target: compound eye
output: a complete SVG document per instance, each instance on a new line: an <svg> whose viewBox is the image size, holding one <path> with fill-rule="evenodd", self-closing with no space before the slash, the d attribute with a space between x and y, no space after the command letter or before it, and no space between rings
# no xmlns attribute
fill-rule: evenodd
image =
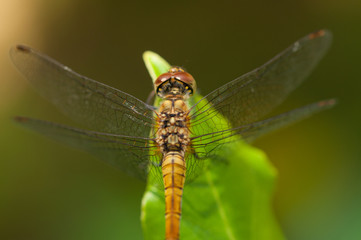
<svg viewBox="0 0 361 240"><path fill-rule="evenodd" d="M163 74L162 74L159 76L158 77L155 81L154 84L156 88L162 84L162 83L166 81L172 77L172 74L170 73L165 73Z"/></svg>
<svg viewBox="0 0 361 240"><path fill-rule="evenodd" d="M185 83L190 86L193 86L195 81L192 75L186 72L177 72L179 73L175 73L174 76L176 79Z"/></svg>

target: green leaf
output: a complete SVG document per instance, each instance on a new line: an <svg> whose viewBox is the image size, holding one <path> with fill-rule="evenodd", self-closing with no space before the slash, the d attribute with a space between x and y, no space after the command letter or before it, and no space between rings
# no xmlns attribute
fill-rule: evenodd
<svg viewBox="0 0 361 240"><path fill-rule="evenodd" d="M263 152L245 143L240 139L222 147L216 159L208 159L208 165L206 169L195 181L185 186L182 204L182 214L180 235L182 239L190 240L195 239L223 239L238 240L269 239L276 240L284 238L272 212L272 197L277 173L268 160ZM144 238L148 240L155 240L164 239L165 233L165 206L164 191L153 185L150 178L142 202L142 216L141 216ZM143 58L153 80L159 75L167 71L170 65L158 55L152 52L145 52ZM202 96L194 95L193 104ZM207 123L201 127L209 132L213 131L207 128ZM220 118L220 123L227 120Z"/></svg>
<svg viewBox="0 0 361 240"><path fill-rule="evenodd" d="M145 63L147 69L153 81L154 82L159 75L168 71L170 67L170 65L167 61L157 54L151 51L147 51L143 53L143 59Z"/></svg>

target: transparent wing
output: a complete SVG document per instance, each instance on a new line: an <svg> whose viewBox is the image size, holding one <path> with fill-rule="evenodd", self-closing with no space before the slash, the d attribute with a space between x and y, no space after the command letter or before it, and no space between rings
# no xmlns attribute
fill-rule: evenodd
<svg viewBox="0 0 361 240"><path fill-rule="evenodd" d="M186 167L186 178L185 183L188 184L192 182L200 175L205 171L207 167L209 162L205 160L207 159L206 158L202 158L196 154L196 153L193 148L193 152L189 152L185 155Z"/></svg>
<svg viewBox="0 0 361 240"><path fill-rule="evenodd" d="M241 135L242 139L250 142L263 135L306 118L318 112L332 107L336 104L336 100L332 99L328 100L322 101L305 106L267 119L238 127L219 131L197 136L192 137L192 147L200 158L206 158L217 153L217 150L223 146L224 144L239 140L238 135Z"/></svg>
<svg viewBox="0 0 361 240"><path fill-rule="evenodd" d="M332 39L331 33L326 30L322 30L310 34L301 39L296 42L262 66L234 80L215 90L207 95L193 106L191 116L193 120L192 127L202 122L206 119L221 117L218 113L227 118L229 123L234 127L246 125L259 120L285 99L289 93L297 87L310 73L325 53L329 47ZM220 130L220 128L214 125L214 130Z"/></svg>
<svg viewBox="0 0 361 240"><path fill-rule="evenodd" d="M81 149L94 155L103 161L123 171L129 175L136 177L142 180L146 180L148 173L152 172L156 174L160 174L160 171L151 168L160 168L157 166L160 162L161 158L153 139L149 138L124 136L124 135L109 134L83 130L63 125L45 121L23 117L18 117L14 119L25 127L41 133L46 136L71 146ZM156 177L161 180L161 175Z"/></svg>
<svg viewBox="0 0 361 240"><path fill-rule="evenodd" d="M40 93L44 97L49 100L68 116L86 126L92 130L109 133L124 135L147 137L153 124L153 112L152 107L132 96L128 94L91 79L87 78L76 73L67 67L46 56L42 55L29 47L21 46L16 46L10 50L11 59L20 72L25 76Z"/></svg>

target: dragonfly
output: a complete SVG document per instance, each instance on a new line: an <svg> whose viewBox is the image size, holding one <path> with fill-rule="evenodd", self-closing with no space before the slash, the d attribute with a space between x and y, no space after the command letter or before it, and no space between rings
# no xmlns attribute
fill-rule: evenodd
<svg viewBox="0 0 361 240"><path fill-rule="evenodd" d="M132 176L145 180L151 175L160 180L165 193L165 226L165 240L172 240L181 238L179 233L181 214L181 205L184 185L202 173L201 162L219 154L218 150L228 143L237 140L239 136L245 141L251 141L269 132L307 117L317 112L330 108L337 102L333 99L325 100L301 107L273 117L265 118L268 113L285 100L288 95L305 80L329 48L333 35L327 30L319 30L300 39L260 67L237 78L216 89L203 97L196 97L197 86L193 76L180 67L171 67L168 72L160 74L154 82L154 91L160 101L158 107L152 106L127 93L81 75L67 67L27 46L17 45L10 50L10 56L15 66L30 82L41 95L50 101L66 115L84 125L84 129L77 128L47 121L18 116L14 119L24 126L59 141L86 151Z"/></svg>

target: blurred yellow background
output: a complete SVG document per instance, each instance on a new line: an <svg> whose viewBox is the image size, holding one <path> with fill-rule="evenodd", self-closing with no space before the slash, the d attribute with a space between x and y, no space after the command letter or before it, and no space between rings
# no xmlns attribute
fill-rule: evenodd
<svg viewBox="0 0 361 240"><path fill-rule="evenodd" d="M301 37L319 28L328 28L334 33L334 41L328 53L307 81L291 95L276 113L330 97L338 97L339 103L335 108L317 115L296 125L258 140L255 145L265 151L280 173L274 201L276 214L288 239L311 240L361 239L361 73L361 2L357 0L333 1L326 0L268 1L176 1L130 1L40 0L0 0L0 227L0 239L18 240L53 239L65 240L126 239L143 239L139 220L141 199L145 184L129 177L82 152L63 146L35 133L24 130L12 122L12 116L22 115L64 123L72 124L49 103L40 97L15 70L8 56L9 47L19 43L24 43L54 58L82 74L119 89L145 100L153 86L141 58L142 51L149 50L157 52L171 63L183 66L195 77L201 93L205 94L240 75L256 68Z"/></svg>

